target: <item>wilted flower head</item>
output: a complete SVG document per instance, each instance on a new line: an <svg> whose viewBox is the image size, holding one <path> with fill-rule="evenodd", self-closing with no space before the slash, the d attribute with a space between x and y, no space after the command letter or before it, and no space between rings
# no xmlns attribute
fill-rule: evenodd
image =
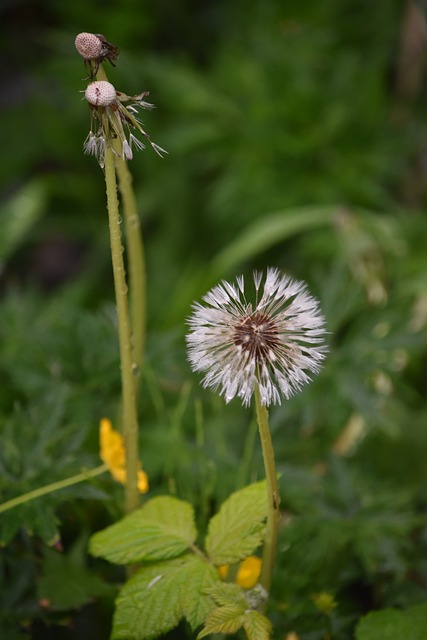
<svg viewBox="0 0 427 640"><path fill-rule="evenodd" d="M325 332L324 320L316 300L308 292L305 284L280 273L277 269L269 268L262 287L263 277L261 273L254 273L255 299L254 305L246 300L243 276L238 277L235 284L224 281L209 291L203 298L205 305L195 303L189 321L190 331L187 336L188 354L193 370L206 372L203 382L205 387L219 388L227 403L237 395L245 406L249 404L256 386L259 388L261 403L266 406L281 402L281 394L287 399L310 381L309 372L318 373L326 350L324 343Z"/></svg>
<svg viewBox="0 0 427 640"><path fill-rule="evenodd" d="M119 49L113 45L101 34L97 34L82 32L77 35L75 41L75 46L79 54L83 57L85 65L89 73L89 77L92 78L96 76L100 65L104 60L109 60L112 65L115 66L113 61L117 59L119 55Z"/></svg>
<svg viewBox="0 0 427 640"><path fill-rule="evenodd" d="M168 153L158 145L151 141L150 137L143 129L141 123L136 116L138 107L146 109L153 109L154 105L143 100L149 93L144 92L136 96L129 96L116 90L112 84L106 81L94 81L87 86L85 93L85 97L91 109L91 128L84 144L84 152L95 155L100 165L104 167L104 154L107 147L112 149L115 155L120 156L124 159L129 160L133 157L132 146L142 150L146 146L132 133L131 129L137 130L145 137L156 152L162 157L162 153ZM120 154L115 148L119 145L114 144L116 140L120 143ZM127 107L123 104L127 102L131 102Z"/></svg>

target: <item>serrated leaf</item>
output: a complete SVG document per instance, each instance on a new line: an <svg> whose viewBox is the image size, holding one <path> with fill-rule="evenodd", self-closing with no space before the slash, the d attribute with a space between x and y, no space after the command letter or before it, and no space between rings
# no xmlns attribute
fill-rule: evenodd
<svg viewBox="0 0 427 640"><path fill-rule="evenodd" d="M212 606L209 596L204 591L217 579L215 569L201 558L188 554L181 557L148 566L141 569L128 581L121 591L116 603L112 635L112 640L148 640L166 632L178 624L182 617L186 617L192 627L200 625Z"/></svg>
<svg viewBox="0 0 427 640"><path fill-rule="evenodd" d="M236 633L243 625L245 614L245 607L240 605L233 604L229 604L217 608L209 614L203 630L197 635L197 640L203 638L212 633Z"/></svg>
<svg viewBox="0 0 427 640"><path fill-rule="evenodd" d="M404 640L408 639L413 640L425 640L427 636L427 604L421 604L402 611L395 609L386 609L370 613L361 619L356 629L356 640Z"/></svg>
<svg viewBox="0 0 427 640"><path fill-rule="evenodd" d="M193 567L189 562L185 586L182 592L181 603L183 614L193 630L202 624L205 620L212 607L212 601L209 596L213 587L216 583L220 583L220 579L217 571L210 563L203 561L193 562Z"/></svg>
<svg viewBox="0 0 427 640"><path fill-rule="evenodd" d="M248 640L269 640L272 626L270 621L266 617L256 610L246 611L243 623L243 627L246 633Z"/></svg>
<svg viewBox="0 0 427 640"><path fill-rule="evenodd" d="M247 606L247 601L241 587L236 584L231 583L227 583L220 581L219 583L212 586L209 590L209 594L218 606L232 604Z"/></svg>
<svg viewBox="0 0 427 640"><path fill-rule="evenodd" d="M260 544L264 533L264 522L267 512L267 495L265 481L260 481L234 493L223 503L218 513L210 519L205 545L208 554L214 565L233 564L252 554Z"/></svg>
<svg viewBox="0 0 427 640"><path fill-rule="evenodd" d="M152 561L163 560L180 555L194 543L197 533L194 522L194 512L191 504L169 496L159 496L147 502L143 507L102 531L92 536L90 543L90 554L103 557L114 563L126 564L144 561Z"/></svg>

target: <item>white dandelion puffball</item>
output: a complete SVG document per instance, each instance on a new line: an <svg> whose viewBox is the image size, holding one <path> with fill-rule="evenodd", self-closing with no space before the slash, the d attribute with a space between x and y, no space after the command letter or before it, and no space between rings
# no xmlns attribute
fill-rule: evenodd
<svg viewBox="0 0 427 640"><path fill-rule="evenodd" d="M238 277L235 284L224 281L210 290L203 298L204 304L195 303L188 322L190 329L187 337L188 355L193 371L206 372L202 384L215 390L219 388L227 403L237 396L247 407L257 385L259 389L262 406L280 403L282 395L287 399L302 388L311 379L308 373L319 373L327 349L324 343L326 333L324 319L320 311L318 301L309 294L305 284L280 273L278 269L268 268L262 287L263 273L254 273L255 303L247 302L243 275Z"/></svg>

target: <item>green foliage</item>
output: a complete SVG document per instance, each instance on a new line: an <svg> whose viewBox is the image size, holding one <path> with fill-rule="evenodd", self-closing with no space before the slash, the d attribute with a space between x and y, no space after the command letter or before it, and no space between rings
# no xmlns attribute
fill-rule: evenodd
<svg viewBox="0 0 427 640"><path fill-rule="evenodd" d="M233 564L253 553L260 544L264 533L264 523L267 512L267 495L265 482L259 482L234 493L221 507L218 512L210 521L205 543L207 552L213 563L217 565L228 564Z"/></svg>
<svg viewBox="0 0 427 640"><path fill-rule="evenodd" d="M119 522L92 536L90 547L91 553L117 563L130 563L143 562L144 566L124 585L117 600L113 626L113 639L147 640L172 629L184 617L194 630L206 621L208 632L232 633L243 626L249 639L256 638L256 633L260 633L259 638L268 637L269 621L251 608L238 585L225 585L221 591L217 585L220 579L214 566L229 562L236 562L252 553L261 544L267 507L265 482L259 482L234 493L224 503L210 522L205 542L207 557L195 547L196 532L192 505L167 495L153 498L137 511L125 517ZM221 605L219 609L214 609L213 599Z"/></svg>
<svg viewBox="0 0 427 640"><path fill-rule="evenodd" d="M0 265L1 267L23 241L37 221L42 216L46 201L46 187L41 180L36 179L24 185L7 203L2 205L0 209L0 223L2 230L0 242Z"/></svg>
<svg viewBox="0 0 427 640"><path fill-rule="evenodd" d="M383 640L400 640L407 638L413 640L424 640L426 635L427 623L427 604L421 604L403 611L399 611L395 609L385 609L381 611L372 612L360 620L356 630L356 640L376 640L380 638Z"/></svg>
<svg viewBox="0 0 427 640"><path fill-rule="evenodd" d="M270 621L256 609L257 604L261 604L262 600L256 593L257 587L245 594L237 585L220 583L213 586L208 592L218 606L211 611L207 617L204 627L196 638L203 638L212 633L232 634L243 628L249 640L268 640L272 626Z"/></svg>
<svg viewBox="0 0 427 640"><path fill-rule="evenodd" d="M149 501L142 507L119 522L94 535L91 540L90 550L93 555L103 557L114 563L128 564L143 561L153 561L176 557L188 549L194 544L197 532L195 528L193 507L184 501L165 496L160 496Z"/></svg>
<svg viewBox="0 0 427 640"><path fill-rule="evenodd" d="M66 389L58 387L57 395L49 394L39 400L39 407L26 411L17 406L4 424L0 437L0 469L1 473L0 492L4 501L23 494L54 481L71 476L78 471L77 462L81 445L85 434L76 430L75 425L65 424L65 403L68 395ZM53 544L59 537L56 508L59 503L74 496L105 497L105 495L88 487L75 486L58 493L54 493L12 508L1 515L0 524L0 539L3 545L9 543L20 529L24 529L33 535L39 536L48 544ZM56 473L52 474L52 469L56 469ZM91 458L87 457L88 464Z"/></svg>
<svg viewBox="0 0 427 640"><path fill-rule="evenodd" d="M86 566L86 538L82 536L66 554L49 548L44 548L43 574L38 583L38 598L46 603L53 610L67 610L78 607L82 607L94 598L114 593L115 589L107 584Z"/></svg>
<svg viewBox="0 0 427 640"><path fill-rule="evenodd" d="M192 555L187 554L177 558L147 566L137 572L122 589L116 603L112 637L116 640L125 639L145 640L166 632L176 626L181 618L185 617L193 629L203 622L211 606L206 590L219 578L215 570L205 560Z"/></svg>

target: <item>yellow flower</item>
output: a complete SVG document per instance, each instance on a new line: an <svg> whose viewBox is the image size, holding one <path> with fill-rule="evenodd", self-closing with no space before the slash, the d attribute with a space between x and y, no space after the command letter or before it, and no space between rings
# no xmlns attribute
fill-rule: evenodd
<svg viewBox="0 0 427 640"><path fill-rule="evenodd" d="M110 472L115 479L123 485L126 481L126 461L122 435L113 429L111 421L104 417L100 422L100 456L102 460L107 466ZM146 473L141 468L139 464L138 477L138 489L140 493L144 493L148 491L148 478Z"/></svg>
<svg viewBox="0 0 427 640"><path fill-rule="evenodd" d="M261 561L258 557L250 556L240 563L236 576L235 582L244 589L252 589L258 582L261 570ZM228 574L229 569L229 565L223 565L217 568L221 579L226 579Z"/></svg>
<svg viewBox="0 0 427 640"><path fill-rule="evenodd" d="M218 572L221 578L221 579L225 580L227 577L229 569L229 565L222 565L218 567Z"/></svg>
<svg viewBox="0 0 427 640"><path fill-rule="evenodd" d="M254 587L257 583L261 572L261 559L254 556L250 556L243 561L240 565L237 574L236 579L236 583L240 586L245 589L250 589Z"/></svg>

